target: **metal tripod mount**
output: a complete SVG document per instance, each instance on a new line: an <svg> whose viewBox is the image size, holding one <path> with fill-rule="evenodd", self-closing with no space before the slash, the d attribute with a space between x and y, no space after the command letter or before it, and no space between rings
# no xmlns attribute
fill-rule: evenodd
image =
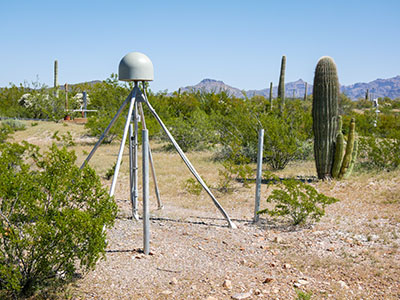
<svg viewBox="0 0 400 300"><path fill-rule="evenodd" d="M121 114L125 107L129 104L129 108L118 156L110 191L110 196L114 195L116 184L126 140L129 132L130 154L129 153L130 161L130 193L131 197L133 218L138 219L137 210L138 191L137 186L138 165L137 152L138 117L140 112L143 130L147 130L143 110L142 103L146 104L150 112L155 118L167 136L190 171L210 197L215 205L227 221L229 227L236 228L236 226L231 220L186 156L148 100L145 89L141 90L138 82L142 82L144 87L145 81L153 81L153 66L149 58L144 54L137 52L128 53L121 61L119 68L119 80L128 81L134 81L134 87L115 115L82 165L81 169L87 164L113 125ZM158 203L160 209L162 206L159 196L153 161L149 146L147 154L152 167L152 171ZM130 123L133 118L133 125Z"/></svg>

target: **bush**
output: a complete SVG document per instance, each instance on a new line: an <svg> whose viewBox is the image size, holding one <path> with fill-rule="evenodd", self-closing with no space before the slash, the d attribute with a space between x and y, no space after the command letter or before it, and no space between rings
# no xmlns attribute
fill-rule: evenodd
<svg viewBox="0 0 400 300"><path fill-rule="evenodd" d="M300 155L301 146L299 136L299 132L291 127L287 122L276 116L271 115L263 118L263 123L266 124L265 128L264 147L264 154L266 162L268 163L273 170L280 170L285 168L288 163Z"/></svg>
<svg viewBox="0 0 400 300"><path fill-rule="evenodd" d="M212 126L212 123L206 113L200 110L196 110L187 118L178 117L168 121L167 125L172 135L183 151L199 151L208 149L216 143L216 136L215 131ZM165 150L170 151L174 150L175 148L172 144L168 144L165 148ZM160 134L165 141L170 141L163 132Z"/></svg>
<svg viewBox="0 0 400 300"><path fill-rule="evenodd" d="M262 214L266 213L274 218L275 216L282 217L289 217L293 225L303 224L310 218L317 223L325 213L325 206L339 201L337 198L330 197L318 192L315 188L301 181L293 179L285 179L280 181L279 178L272 175L271 183L278 183L280 189L274 189L271 194L267 199L267 203L275 203L275 207L272 209L265 209L258 212L258 214ZM271 174L267 174L268 178L270 178Z"/></svg>
<svg viewBox="0 0 400 300"><path fill-rule="evenodd" d="M7 139L10 134L14 132L11 127L7 126L8 125L1 124L0 129L0 143L3 143Z"/></svg>
<svg viewBox="0 0 400 300"><path fill-rule="evenodd" d="M361 137L359 146L360 150L360 157L362 161L361 165L368 169L385 170L390 171L394 170L400 166L400 134L392 139L386 138L379 139L374 136L368 137Z"/></svg>
<svg viewBox="0 0 400 300"><path fill-rule="evenodd" d="M108 227L113 224L117 211L117 205L101 185L99 178L89 166L81 170L75 165L76 157L73 152L69 152L64 148L60 149L53 145L48 152L41 156L37 147L26 143L22 145L17 144L3 143L0 147L0 265L0 296L30 296L35 290L45 287L51 287L58 283L71 279L79 267L83 271L93 268L104 253L106 241L104 226Z"/></svg>

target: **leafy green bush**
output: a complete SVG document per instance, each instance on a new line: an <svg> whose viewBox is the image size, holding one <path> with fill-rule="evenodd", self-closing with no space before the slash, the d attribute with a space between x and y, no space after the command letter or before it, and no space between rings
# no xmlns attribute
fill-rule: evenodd
<svg viewBox="0 0 400 300"><path fill-rule="evenodd" d="M176 141L184 152L189 151L198 151L208 149L216 143L217 139L210 119L206 113L200 110L195 110L189 117L185 118L178 117L170 120L167 123L168 128ZM164 148L168 151L175 150L173 144L169 144ZM168 141L166 136L162 133L160 133L163 140Z"/></svg>
<svg viewBox="0 0 400 300"><path fill-rule="evenodd" d="M392 138L381 138L379 139L374 136L366 137L361 137L359 144L360 151L361 165L366 168L369 169L385 170L390 171L394 170L400 166L400 134Z"/></svg>
<svg viewBox="0 0 400 300"><path fill-rule="evenodd" d="M263 118L263 124L265 124L264 151L265 160L270 165L273 170L280 170L285 168L288 163L300 155L300 148L301 146L299 138L299 132L295 130L286 122L277 116L270 115Z"/></svg>
<svg viewBox="0 0 400 300"><path fill-rule="evenodd" d="M106 245L106 236L103 227L108 227L113 224L117 211L117 206L102 185L94 170L87 166L81 170L75 165L76 157L73 152L69 152L64 148L60 149L53 145L48 152L41 156L37 147L27 143L21 144L2 143L0 149L0 296L28 296L38 289L50 287L57 283L70 279L79 267L83 271L93 268L104 253Z"/></svg>
<svg viewBox="0 0 400 300"><path fill-rule="evenodd" d="M291 179L287 179L281 180L275 176L270 174L265 174L270 181L270 184L277 183L280 189L274 189L267 199L267 203L275 203L275 207L272 209L265 209L258 212L258 214L262 214L266 213L273 217L289 217L293 225L303 224L309 218L316 222L318 222L325 213L325 206L339 201L337 198L330 197L318 192L315 188L299 180Z"/></svg>
<svg viewBox="0 0 400 300"><path fill-rule="evenodd" d="M222 146L222 150L225 158L229 158L231 145L236 143L241 148L240 152L252 162L256 162L258 139L258 132L260 128L264 128L264 153L265 161L269 164L272 169L283 169L290 161L303 156L302 151L302 146L304 142L311 138L311 108L308 102L304 102L296 100L291 100L286 102L284 111L281 113L277 107L274 111L266 110L268 106L257 98L251 99L242 103L238 100L230 109L229 115L218 115L219 119L217 124L218 132Z"/></svg>
<svg viewBox="0 0 400 300"><path fill-rule="evenodd" d="M14 132L11 127L10 127L6 125L1 124L0 129L0 143L4 142L8 137L10 134Z"/></svg>

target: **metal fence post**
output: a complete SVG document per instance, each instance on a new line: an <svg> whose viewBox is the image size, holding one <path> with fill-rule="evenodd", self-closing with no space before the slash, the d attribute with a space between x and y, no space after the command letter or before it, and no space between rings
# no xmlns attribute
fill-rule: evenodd
<svg viewBox="0 0 400 300"><path fill-rule="evenodd" d="M264 130L265 129L260 129L258 135L258 147L257 164L256 185L255 201L254 218L254 222L258 222L260 216L256 213L259 211L260 205L261 183L262 179L262 170L263 150Z"/></svg>
<svg viewBox="0 0 400 300"><path fill-rule="evenodd" d="M149 255L149 248L150 232L149 228L150 224L149 215L149 150L148 133L148 129L142 129L142 157L143 157L142 161L143 165L142 169L143 175L143 239L144 245L143 250L144 254Z"/></svg>

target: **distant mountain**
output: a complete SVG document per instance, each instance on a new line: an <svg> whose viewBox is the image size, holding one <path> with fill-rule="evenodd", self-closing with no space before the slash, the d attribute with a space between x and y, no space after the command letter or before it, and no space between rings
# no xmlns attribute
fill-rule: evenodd
<svg viewBox="0 0 400 300"><path fill-rule="evenodd" d="M187 86L179 89L182 93L183 92L201 91L209 93L210 92L215 92L217 93L222 91L226 91L230 95L241 98L244 97L242 90L230 86L225 84L223 81L220 81L212 79L203 79L202 81L197 84L193 86Z"/></svg>
<svg viewBox="0 0 400 300"><path fill-rule="evenodd" d="M400 97L400 75L395 77L387 79L377 79L368 83L358 83L346 86L341 86L341 91L353 100L357 100L359 98L364 98L367 88L372 97L389 97L393 99ZM242 98L246 95L249 97L256 95L260 95L265 97L269 97L269 88L258 90L250 90L246 91L227 85L222 81L211 79L205 79L193 86L188 86L181 88L181 92L188 91L197 91L214 92L225 91L231 95ZM287 98L293 97L293 93L296 98L300 98L304 97L305 89L305 81L299 78L299 80L285 84L285 94ZM307 90L308 95L312 94L313 85L309 83ZM273 86L273 97L277 97L277 86Z"/></svg>
<svg viewBox="0 0 400 300"><path fill-rule="evenodd" d="M400 97L400 75L392 78L386 79L377 79L368 83L356 83L352 85L347 86L343 86L341 90L349 97L352 99L357 99L365 96L366 90L369 89L369 93L372 94L372 97L388 97L393 99Z"/></svg>

